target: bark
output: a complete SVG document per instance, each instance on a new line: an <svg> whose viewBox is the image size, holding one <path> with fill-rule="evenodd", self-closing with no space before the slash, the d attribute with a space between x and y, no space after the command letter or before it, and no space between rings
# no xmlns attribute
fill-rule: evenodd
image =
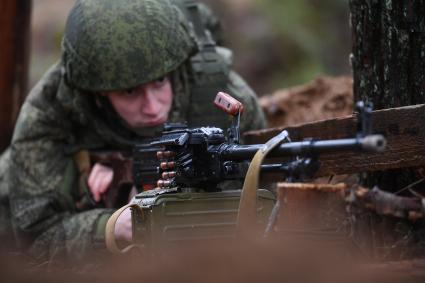
<svg viewBox="0 0 425 283"><path fill-rule="evenodd" d="M17 114L22 103L27 90L29 53L30 43L30 27L31 5L31 0L2 0L0 3L0 40L1 44L0 53L0 153L9 144Z"/></svg>
<svg viewBox="0 0 425 283"><path fill-rule="evenodd" d="M372 101L376 109L395 107L425 103L425 24L425 2L420 0L405 1L391 0L350 0L352 36L352 53L350 57L354 76L354 99L359 100L365 100ZM401 258L415 256L423 254L420 248L423 236L419 236L423 231L423 223L414 225L389 217L380 217L372 215L370 219L370 228L372 232L372 244L375 255L384 258ZM403 170L393 170L370 174L366 178L364 184L369 187L376 185L385 190L395 192L412 183L418 179L413 170L407 169ZM422 184L413 188L420 191L425 189Z"/></svg>
<svg viewBox="0 0 425 283"><path fill-rule="evenodd" d="M377 109L425 103L425 17L425 1L403 1L391 0L387 1L367 0L350 0L353 49L351 60L354 77L354 93L355 99L371 100Z"/></svg>

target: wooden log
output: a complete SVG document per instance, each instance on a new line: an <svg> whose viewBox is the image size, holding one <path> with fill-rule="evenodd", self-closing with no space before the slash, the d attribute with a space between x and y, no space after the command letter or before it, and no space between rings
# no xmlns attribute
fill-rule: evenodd
<svg viewBox="0 0 425 283"><path fill-rule="evenodd" d="M343 228L347 216L344 203L346 185L342 183L334 185L328 184L290 183L278 183L277 188L277 195L278 201L281 205L275 222L275 226L274 230L280 235L287 237L291 235L298 237L315 236L312 238L331 238L335 240L338 238L342 241L347 235L347 230Z"/></svg>
<svg viewBox="0 0 425 283"><path fill-rule="evenodd" d="M1 45L0 52L0 152L9 144L15 122L20 106L23 102L27 89L28 69L30 38L30 30L31 0L2 0L0 3L0 41Z"/></svg>
<svg viewBox="0 0 425 283"><path fill-rule="evenodd" d="M331 175L350 174L368 171L372 171L411 167L425 166L425 116L425 104L373 111L372 115L373 127L373 132L384 135L387 139L388 145L384 153L362 153L324 154L320 156L321 166L316 175L317 177ZM306 138L323 139L333 139L354 137L356 133L357 114L354 115L335 119L325 120L286 128L290 135L292 141L298 141ZM245 141L250 144L257 143L263 143L283 130L283 128L275 128L264 130L247 132L244 137Z"/></svg>
<svg viewBox="0 0 425 283"><path fill-rule="evenodd" d="M424 206L420 197L405 197L401 196L381 190L377 187L375 187L371 190L366 188L359 187L352 192L352 196L348 198L351 205L363 207L374 211L380 215L386 215L401 218L408 219L413 222L418 220L424 218Z"/></svg>

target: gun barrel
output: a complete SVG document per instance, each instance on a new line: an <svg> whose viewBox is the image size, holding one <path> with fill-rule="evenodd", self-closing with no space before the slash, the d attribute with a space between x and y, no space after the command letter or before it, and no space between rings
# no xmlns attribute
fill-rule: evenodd
<svg viewBox="0 0 425 283"><path fill-rule="evenodd" d="M386 139L381 135L368 135L370 136L356 138L328 140L317 140L319 141L312 140L296 142L290 142L281 144L280 146L270 152L269 157L295 156L298 155L316 155L326 153L350 151L382 152L386 146ZM245 160L253 158L256 152L265 145L260 144L256 144L252 145L231 145L222 152L222 157L226 160Z"/></svg>

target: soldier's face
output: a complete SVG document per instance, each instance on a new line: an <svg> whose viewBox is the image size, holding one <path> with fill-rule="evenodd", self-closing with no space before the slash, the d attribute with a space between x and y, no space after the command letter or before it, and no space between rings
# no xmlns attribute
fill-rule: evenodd
<svg viewBox="0 0 425 283"><path fill-rule="evenodd" d="M104 93L108 98L115 110L127 123L131 127L136 128L140 128L159 125L163 123L168 119L168 115L171 108L173 95L170 81L168 77L164 77L164 78L144 84L132 89L121 91L113 91Z"/></svg>

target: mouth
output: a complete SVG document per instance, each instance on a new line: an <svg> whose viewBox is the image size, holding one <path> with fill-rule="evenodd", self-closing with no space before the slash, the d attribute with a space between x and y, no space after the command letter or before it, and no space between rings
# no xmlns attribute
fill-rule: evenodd
<svg viewBox="0 0 425 283"><path fill-rule="evenodd" d="M141 126L157 126L164 123L167 120L168 116L167 114L161 114L161 115L150 118L144 121Z"/></svg>

